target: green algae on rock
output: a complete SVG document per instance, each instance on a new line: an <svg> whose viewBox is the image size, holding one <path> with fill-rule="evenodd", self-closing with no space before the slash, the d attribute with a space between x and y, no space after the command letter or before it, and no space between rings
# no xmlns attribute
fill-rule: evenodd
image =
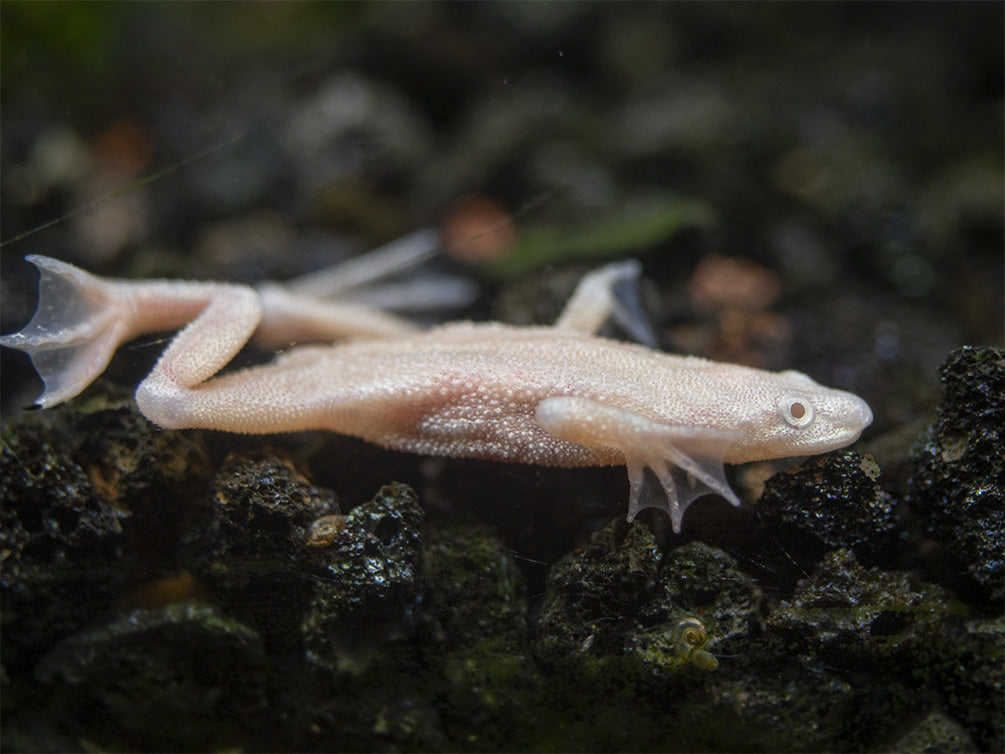
<svg viewBox="0 0 1005 754"><path fill-rule="evenodd" d="M942 588L916 581L907 573L863 568L849 549L840 549L826 555L811 576L798 585L792 599L783 603L770 617L769 624L773 632L786 637L791 651L814 652L824 648L830 653L839 652L845 659L865 662L902 649L906 633L917 635L921 630L946 630L946 625L956 625L964 608Z"/></svg>
<svg viewBox="0 0 1005 754"><path fill-rule="evenodd" d="M928 752L937 752L948 754L974 752L977 748L964 726L938 710L928 714L892 745L888 751L909 754L924 754Z"/></svg>
<svg viewBox="0 0 1005 754"><path fill-rule="evenodd" d="M688 658L676 637L681 620L697 615L712 638L705 651L718 651L720 642L727 647L753 629L761 593L753 581L736 569L735 561L724 552L695 541L664 554L657 546L647 527L629 527L617 520L597 533L589 546L564 558L552 571L540 622L536 653L543 662L563 666L628 661L639 664L638 673L649 674L687 672Z"/></svg>
<svg viewBox="0 0 1005 754"><path fill-rule="evenodd" d="M258 632L208 606L180 603L159 608L122 613L106 623L78 632L56 644L34 671L39 681L49 687L52 698L48 711L66 721L86 739L102 728L116 731L111 740L103 739L104 746L126 749L207 750L226 745L237 736L261 735L267 720L266 674L268 664Z"/></svg>
<svg viewBox="0 0 1005 754"><path fill-rule="evenodd" d="M436 633L453 641L466 642L486 636L519 636L527 630L527 603L523 579L512 557L491 532L481 527L461 526L448 526L430 531L423 549L423 571L429 586L428 599L430 610L436 621Z"/></svg>
<svg viewBox="0 0 1005 754"><path fill-rule="evenodd" d="M784 602L767 620L765 644L776 658L788 656L792 660L845 679L882 672L883 682L850 687L845 692L853 697L852 714L835 734L855 749L890 735L892 721L908 722L920 710L944 710L965 726L981 750L998 751L1005 740L1005 715L999 703L1005 692L1005 681L1000 670L1005 653L1005 625L1000 618L990 621L970 618L967 606L956 600L942 587L924 582L907 572L862 568L850 549L839 549L825 556L812 575L798 586L791 600Z"/></svg>

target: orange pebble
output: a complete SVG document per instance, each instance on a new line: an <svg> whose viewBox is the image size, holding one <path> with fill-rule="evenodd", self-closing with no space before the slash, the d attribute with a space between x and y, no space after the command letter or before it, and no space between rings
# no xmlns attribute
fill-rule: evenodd
<svg viewBox="0 0 1005 754"><path fill-rule="evenodd" d="M130 608L150 608L195 600L201 598L205 591L201 583L188 571L182 571L173 575L146 582L124 594L118 601L121 607Z"/></svg>
<svg viewBox="0 0 1005 754"><path fill-rule="evenodd" d="M478 262L503 257L509 252L516 240L517 232L512 217L498 201L482 196L469 196L458 200L449 208L442 226L442 233L447 252L452 258L465 262Z"/></svg>

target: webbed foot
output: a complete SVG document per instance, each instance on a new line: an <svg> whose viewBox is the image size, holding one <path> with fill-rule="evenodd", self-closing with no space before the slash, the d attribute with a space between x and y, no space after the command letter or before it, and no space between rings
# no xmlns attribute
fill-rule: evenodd
<svg viewBox="0 0 1005 754"><path fill-rule="evenodd" d="M119 344L127 326L120 314L122 304L114 295L113 285L74 266L41 255L31 255L25 258L39 269L40 275L38 308L30 321L21 331L0 337L0 344L27 352L45 384L45 390L36 405L41 408L52 406L77 395L105 369Z"/></svg>
<svg viewBox="0 0 1005 754"><path fill-rule="evenodd" d="M580 397L562 396L543 400L537 405L536 416L538 423L553 435L598 451L614 449L621 453L627 468L630 485L628 521L633 521L641 509L655 507L668 512L675 534L680 532L684 513L693 501L707 494L720 494L735 506L740 506L740 500L725 481L723 461L727 451L741 436L739 432L698 427L666 425L631 411ZM665 498L642 496L646 468L653 472L662 486Z"/></svg>

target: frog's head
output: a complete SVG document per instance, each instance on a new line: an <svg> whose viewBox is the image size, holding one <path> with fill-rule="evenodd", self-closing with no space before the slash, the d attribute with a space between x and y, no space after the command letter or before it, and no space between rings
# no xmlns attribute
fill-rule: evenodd
<svg viewBox="0 0 1005 754"><path fill-rule="evenodd" d="M789 370L768 375L761 381L757 405L752 407L751 421L746 426L743 439L731 448L725 460L735 462L818 454L844 447L858 439L862 432L873 420L871 409L865 401L852 393L823 386L801 372Z"/></svg>

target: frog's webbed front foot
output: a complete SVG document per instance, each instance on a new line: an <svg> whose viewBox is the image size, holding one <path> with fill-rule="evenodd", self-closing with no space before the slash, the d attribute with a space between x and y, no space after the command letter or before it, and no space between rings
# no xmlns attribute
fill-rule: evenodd
<svg viewBox="0 0 1005 754"><path fill-rule="evenodd" d="M557 437L598 451L615 450L623 456L630 482L629 521L633 521L639 511L649 506L667 511L674 531L679 534L684 513L693 501L707 494L719 494L738 507L741 502L725 480L723 462L727 449L741 437L739 432L694 427L666 425L625 409L609 406L587 398L562 396L543 400L537 406L536 419L542 427ZM642 491L646 467L652 471L663 487L665 499L642 500Z"/></svg>

